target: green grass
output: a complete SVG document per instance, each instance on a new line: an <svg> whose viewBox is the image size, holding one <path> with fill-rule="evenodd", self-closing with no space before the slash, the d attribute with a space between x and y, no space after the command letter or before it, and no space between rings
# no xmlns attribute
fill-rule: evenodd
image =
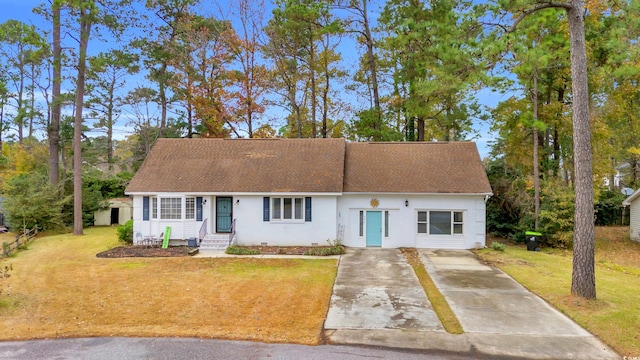
<svg viewBox="0 0 640 360"><path fill-rule="evenodd" d="M410 265L411 265L429 300L434 310L447 332L453 334L462 334L464 331L459 321L444 297L436 286L426 270L420 258L416 249L411 249L403 248L402 252Z"/></svg>
<svg viewBox="0 0 640 360"><path fill-rule="evenodd" d="M640 354L640 261L640 244L629 241L627 229L626 238L621 228L598 228L596 234L596 278L597 300L587 300L571 295L572 253L566 250L545 249L541 252L532 252L521 246L508 245L504 253L487 249L476 252L484 260L504 271L530 290L537 294L565 314L609 345L622 355L633 356Z"/></svg>

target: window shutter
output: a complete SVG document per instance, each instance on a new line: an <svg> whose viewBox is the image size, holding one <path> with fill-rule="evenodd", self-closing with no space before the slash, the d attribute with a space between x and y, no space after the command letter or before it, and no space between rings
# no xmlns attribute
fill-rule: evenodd
<svg viewBox="0 0 640 360"><path fill-rule="evenodd" d="M312 220L312 198L310 197L305 197L305 221L307 222L311 222Z"/></svg>
<svg viewBox="0 0 640 360"><path fill-rule="evenodd" d="M148 221L150 217L150 199L148 196L144 196L143 199L143 221Z"/></svg>
<svg viewBox="0 0 640 360"><path fill-rule="evenodd" d="M268 197L264 197L263 200L263 221L270 221L270 198Z"/></svg>
<svg viewBox="0 0 640 360"><path fill-rule="evenodd" d="M203 197L196 197L196 221L202 221L203 219L203 204L202 206Z"/></svg>

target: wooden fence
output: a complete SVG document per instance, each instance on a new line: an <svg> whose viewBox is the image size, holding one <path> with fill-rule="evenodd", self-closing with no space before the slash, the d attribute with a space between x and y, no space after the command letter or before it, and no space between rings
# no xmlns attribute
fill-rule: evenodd
<svg viewBox="0 0 640 360"><path fill-rule="evenodd" d="M28 230L24 233L17 236L16 237L15 241L11 242L2 242L2 258L9 256L14 252L21 246L27 244L32 238L36 236L38 231L36 226L34 229Z"/></svg>

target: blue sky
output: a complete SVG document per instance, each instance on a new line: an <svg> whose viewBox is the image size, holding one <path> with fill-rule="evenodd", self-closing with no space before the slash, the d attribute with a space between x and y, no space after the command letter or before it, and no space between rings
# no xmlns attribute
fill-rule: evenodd
<svg viewBox="0 0 640 360"><path fill-rule="evenodd" d="M33 14L32 9L43 3L41 0L0 0L0 23L10 19L19 20L29 24L32 24L39 28L49 29L50 25L39 15ZM489 151L488 143L494 137L489 132L489 125L485 122L477 121L474 126L478 133L478 137L474 139L478 146L481 156L485 157ZM489 89L478 92L477 97L480 103L489 107L494 107L499 102L506 99L507 96L491 92ZM345 60L343 67L348 68L354 67L348 63L357 60L359 55L353 51L349 52L349 49L354 49L353 40L347 39L341 46ZM109 44L105 42L102 43L93 41L90 45L89 52L94 53L108 48ZM115 130L115 137L127 135L132 131L124 124L119 124ZM144 81L144 79L134 79L132 82Z"/></svg>

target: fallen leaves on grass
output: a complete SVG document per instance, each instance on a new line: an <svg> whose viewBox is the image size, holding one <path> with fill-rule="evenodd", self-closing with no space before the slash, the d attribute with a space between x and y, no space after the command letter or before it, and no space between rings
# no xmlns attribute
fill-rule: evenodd
<svg viewBox="0 0 640 360"><path fill-rule="evenodd" d="M323 322L328 309L333 282L336 274L336 260L294 259L228 259L179 257L161 258L128 258L112 259L96 258L95 254L117 245L114 229L85 229L85 236L60 235L39 239L30 248L11 260L15 270L8 282L11 294L20 300L19 305L8 309L0 309L0 335L2 340L60 337L113 336L193 337L297 343L314 345L320 343Z"/></svg>

